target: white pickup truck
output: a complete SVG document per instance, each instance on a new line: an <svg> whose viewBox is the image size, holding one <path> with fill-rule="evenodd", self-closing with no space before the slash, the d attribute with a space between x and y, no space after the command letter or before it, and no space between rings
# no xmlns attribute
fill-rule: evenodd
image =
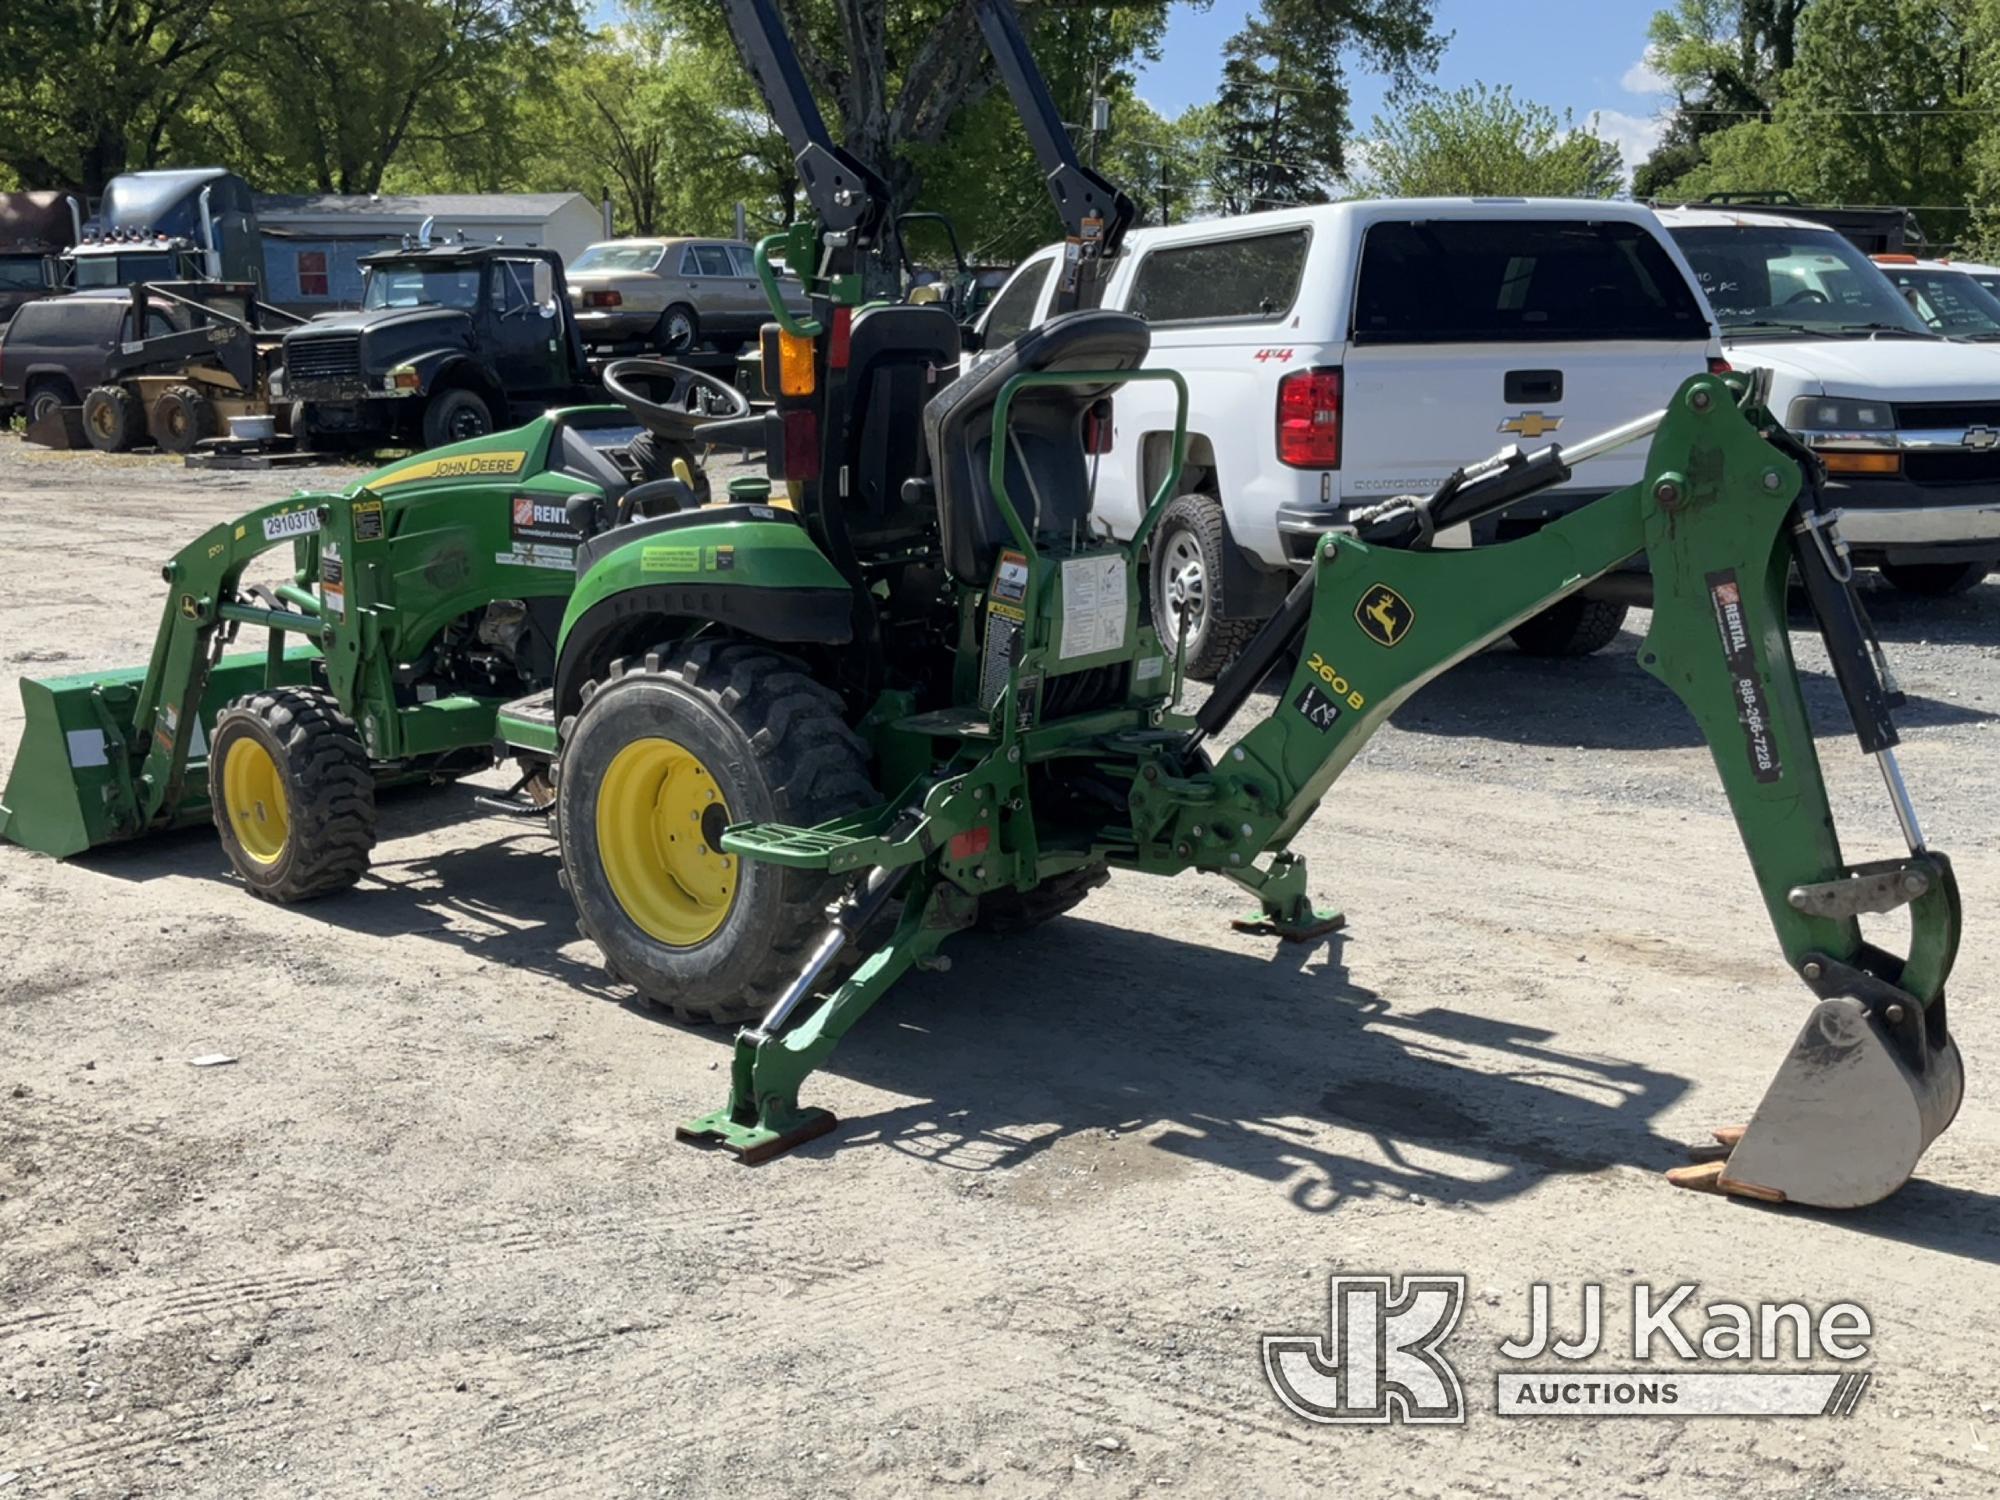
<svg viewBox="0 0 2000 1500"><path fill-rule="evenodd" d="M1660 217L1692 266L1721 325L1730 363L1771 372L1770 407L1787 428L1817 450L1829 473L1829 499L1841 512L1840 531L1858 563L1876 567L1891 584L1920 595L1943 596L1973 588L2000 559L2000 346L1942 338L1883 271L1840 235L1817 224L1777 215L1705 208L1660 209Z"/></svg>
<svg viewBox="0 0 2000 1500"><path fill-rule="evenodd" d="M1526 447L1607 429L1662 406L1680 382L1720 360L1719 338L1686 264L1649 209L1626 203L1517 199L1364 201L1305 207L1133 232L1105 287L1102 305L1142 314L1153 330L1150 364L1181 370L1190 385L1189 445L1181 495L1163 518L1153 549L1155 614L1164 638L1175 640L1186 612L1190 671L1212 677L1275 608L1320 537L1362 508L1399 494L1432 492L1455 469L1515 441ZM1117 394L1112 449L1102 457L1094 512L1116 535L1129 535L1168 464L1173 411L1168 389L1148 382ZM1571 483L1486 524L1476 541L1518 535L1583 502L1640 478L1646 450L1640 445L1581 468ZM1625 605L1577 595L1514 632L1522 649L1549 655L1583 654L1617 635ZM983 347L997 348L1048 316L1058 246L1026 260L982 315Z"/></svg>

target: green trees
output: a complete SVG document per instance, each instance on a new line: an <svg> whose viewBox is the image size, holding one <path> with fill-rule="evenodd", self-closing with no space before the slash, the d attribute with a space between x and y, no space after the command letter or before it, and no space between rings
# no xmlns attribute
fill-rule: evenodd
<svg viewBox="0 0 2000 1500"><path fill-rule="evenodd" d="M122 170L203 160L226 162L264 186L362 193L379 189L391 164L410 152L459 142L466 159L495 157L508 111L509 81L536 48L576 28L577 0L39 0L0 7L0 164L27 186L79 185L92 192Z"/></svg>
<svg viewBox="0 0 2000 1500"><path fill-rule="evenodd" d="M1444 42L1433 32L1430 0L1264 0L1258 11L1227 44L1220 92L1210 124L1214 130L1212 200L1225 212L1246 212L1283 203L1325 201L1333 184L1347 173L1346 148L1350 125L1345 70L1353 54L1405 86L1434 64Z"/></svg>
<svg viewBox="0 0 2000 1500"><path fill-rule="evenodd" d="M1720 0L1683 0L1653 21L1654 64L1671 79L1679 104L1666 141L1636 177L1639 192L1692 199L1712 192L1782 190L1808 201L1918 206L1929 237L1944 242L1987 230L1977 208L2000 182L2000 131L1994 65L2000 61L2000 4L1987 0L1758 0L1738 7Z"/></svg>
<svg viewBox="0 0 2000 1500"><path fill-rule="evenodd" d="M1356 184L1372 196L1437 196L1494 195L1610 197L1623 185L1619 148L1543 105L1515 99L1509 86L1493 89L1481 84L1451 92L1424 91L1392 115L1376 118Z"/></svg>

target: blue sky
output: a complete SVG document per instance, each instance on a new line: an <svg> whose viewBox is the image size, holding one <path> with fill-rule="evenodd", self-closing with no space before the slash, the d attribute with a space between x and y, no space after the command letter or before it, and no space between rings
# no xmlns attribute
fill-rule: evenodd
<svg viewBox="0 0 2000 1500"><path fill-rule="evenodd" d="M1453 34L1432 81L1447 89L1474 83L1513 84L1516 95L1573 112L1580 124L1596 113L1599 133L1621 144L1628 172L1649 152L1658 128L1655 117L1667 102L1641 64L1648 22L1663 0L1435 0L1438 30ZM1218 0L1204 12L1179 3L1172 8L1162 61L1143 70L1138 91L1155 109L1170 116L1189 105L1212 99L1219 85L1223 46L1255 6L1257 0ZM1384 95L1383 80L1357 70L1350 79L1356 133L1364 134Z"/></svg>

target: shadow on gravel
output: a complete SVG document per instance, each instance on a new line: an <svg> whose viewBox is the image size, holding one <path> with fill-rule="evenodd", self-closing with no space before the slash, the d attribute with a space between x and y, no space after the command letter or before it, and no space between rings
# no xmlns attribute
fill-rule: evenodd
<svg viewBox="0 0 2000 1500"><path fill-rule="evenodd" d="M1530 658L1503 645L1467 660L1421 691L1391 717L1395 728L1416 733L1585 749L1626 750L1701 746L1704 742L1693 718L1671 691L1639 667L1635 641L1623 637L1605 652L1576 660ZM1818 736L1848 735L1852 723L1834 677L1805 667L1799 673L1808 710ZM1994 719L2000 715L1970 705L1911 695L1894 716L1901 727L1949 726Z"/></svg>
<svg viewBox="0 0 2000 1500"><path fill-rule="evenodd" d="M1863 604L1883 643L1918 642L1945 646L1962 644L1988 646L2000 639L2000 578L1993 578L1960 596L1934 600L1900 591L1865 573L1861 575ZM1810 614L1794 610L1793 627L1811 629Z"/></svg>
<svg viewBox="0 0 2000 1500"><path fill-rule="evenodd" d="M1838 1227L1990 1264L2000 1264L2000 1195L1927 1181L1919 1175L1885 1201L1860 1210L1837 1213L1800 1209L1791 1211Z"/></svg>
<svg viewBox="0 0 2000 1500"><path fill-rule="evenodd" d="M380 795L380 843L366 875L351 891L292 906L287 910L335 928L385 937L416 936L449 944L480 959L552 977L594 997L610 998L623 992L605 977L593 949L587 957L567 958L560 949L577 939L575 909L560 886L554 845L541 821L498 817L472 804L480 788L462 785L398 789ZM197 826L91 851L73 862L110 878L142 882L174 875L231 886L243 902L257 899L239 888L211 827ZM398 859L384 849L394 841L446 829L460 829L453 847Z"/></svg>
<svg viewBox="0 0 2000 1500"><path fill-rule="evenodd" d="M1520 1194L1553 1174L1596 1172L1618 1164L1661 1170L1684 1159L1679 1144L1656 1135L1651 1122L1688 1090L1687 1079L1626 1061L1565 1051L1547 1031L1424 1004L1403 1013L1347 979L1338 940L1311 950L1302 970L1295 947L1270 959L1072 918L1049 923L1031 941L960 937L951 974L906 980L843 1044L829 1066L833 1073L927 1101L852 1120L801 1154L824 1155L884 1144L944 1167L976 1173L1007 1172L1052 1149L1064 1159L1118 1151L1126 1172L1133 1153L1158 1153L1245 1173L1279 1187L1300 1210L1329 1213L1351 1199L1388 1196L1484 1205ZM1143 1130L1150 1142L1122 1140Z"/></svg>

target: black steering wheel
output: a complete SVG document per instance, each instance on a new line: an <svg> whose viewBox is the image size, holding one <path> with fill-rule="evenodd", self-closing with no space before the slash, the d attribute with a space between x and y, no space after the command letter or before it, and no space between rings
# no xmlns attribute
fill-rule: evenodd
<svg viewBox="0 0 2000 1500"><path fill-rule="evenodd" d="M1827 304L1830 300L1824 292L1813 288L1805 288L1786 299L1786 305L1803 304Z"/></svg>
<svg viewBox="0 0 2000 1500"><path fill-rule="evenodd" d="M712 423L743 417L752 411L748 399L732 385L715 376L666 360L634 358L615 361L604 369L601 380L608 393L627 408L649 432L673 442L687 444L698 442L699 429Z"/></svg>

